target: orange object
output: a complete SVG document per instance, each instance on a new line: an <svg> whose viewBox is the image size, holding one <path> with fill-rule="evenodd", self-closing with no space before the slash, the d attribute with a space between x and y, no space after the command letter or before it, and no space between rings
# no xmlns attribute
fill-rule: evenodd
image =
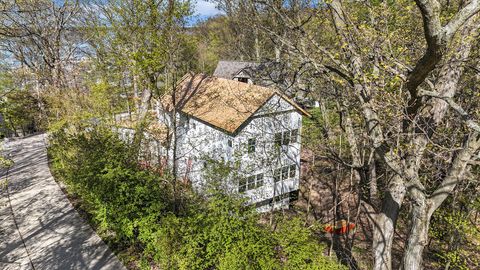
<svg viewBox="0 0 480 270"><path fill-rule="evenodd" d="M337 222L335 226L331 224L326 225L324 228L327 233L335 234L340 235L348 233L355 230L356 225L353 223L349 223L345 220L340 220L342 221Z"/></svg>

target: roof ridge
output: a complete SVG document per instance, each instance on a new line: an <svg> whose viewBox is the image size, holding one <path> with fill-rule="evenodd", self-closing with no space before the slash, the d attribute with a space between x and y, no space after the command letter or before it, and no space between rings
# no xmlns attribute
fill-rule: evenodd
<svg viewBox="0 0 480 270"><path fill-rule="evenodd" d="M212 126L233 134L265 104L272 96L277 95L293 106L296 110L305 115L310 115L293 101L273 88L259 85L245 83L235 80L214 76L209 76L202 73L196 74L189 72L177 83L177 87L173 98L172 91L164 96L165 108L171 106L172 98L178 99L178 108L181 112L196 118Z"/></svg>

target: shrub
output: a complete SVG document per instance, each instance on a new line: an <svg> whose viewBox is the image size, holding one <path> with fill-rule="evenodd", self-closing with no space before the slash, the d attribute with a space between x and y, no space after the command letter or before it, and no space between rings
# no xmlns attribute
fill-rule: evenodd
<svg viewBox="0 0 480 270"><path fill-rule="evenodd" d="M114 233L115 241L132 243L137 236L140 224L146 226L146 221L157 221L166 209L168 194L155 174L139 169L134 159L130 155L131 151L128 146L118 139L114 133L105 127L96 127L94 128L86 128L84 132L70 133L68 129L61 129L50 135L50 143L49 152L52 159L52 169L67 184L69 191L81 198L83 208L92 216L92 220L101 232Z"/></svg>
<svg viewBox="0 0 480 270"><path fill-rule="evenodd" d="M55 175L67 185L69 192L75 194L82 202L81 206L89 215L99 231L111 246L126 249L132 247L139 253L140 262L137 267L148 269L153 263L163 269L340 269L340 266L322 255L323 246L314 239L308 229L304 228L298 219L285 220L278 224L276 232L260 224L258 214L250 207L245 207L242 200L227 194L220 188L208 189L208 196L190 196L189 191L181 192L182 198L173 198L172 179L167 175L161 176L152 172L143 170L138 164L134 149L122 142L110 128L99 125L94 126L84 123L77 123L75 127L71 125L58 127L50 136L49 154L52 160L52 168Z"/></svg>

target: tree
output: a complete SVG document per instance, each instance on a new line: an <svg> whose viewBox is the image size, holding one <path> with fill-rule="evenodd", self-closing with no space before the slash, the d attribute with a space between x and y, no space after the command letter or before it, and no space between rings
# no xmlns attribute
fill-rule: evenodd
<svg viewBox="0 0 480 270"><path fill-rule="evenodd" d="M21 66L26 67L34 74L33 80L38 81L38 88L47 87L61 88L68 85L67 70L79 56L80 38L76 22L80 11L78 1L62 1L31 0L27 1L7 1L3 6L3 10L0 14L0 37L4 37L0 41L0 50L12 56Z"/></svg>
<svg viewBox="0 0 480 270"><path fill-rule="evenodd" d="M0 108L2 136L9 136L13 133L16 137L20 134L16 130L20 129L23 136L34 131L38 128L38 122L40 118L37 109L37 100L31 93L28 88L22 87L22 82L25 75L21 72L25 70L16 70L15 72L7 71L1 71L0 76Z"/></svg>
<svg viewBox="0 0 480 270"><path fill-rule="evenodd" d="M464 177L465 172L469 170L468 164L480 147L479 129L476 120L478 112L471 100L465 98L464 94L467 90L461 80L472 71L467 68L478 33L478 12L480 8L478 1L441 3L436 0L408 2L374 2L362 3L334 1L326 5L300 1L241 1L255 8L257 22L261 21L267 10L274 13L279 19L275 27L261 26L262 31L285 48L282 53L289 62L304 68L311 81L330 85L329 90L318 88L325 95L323 101L326 107L341 112L341 127L349 145L349 155L346 159L337 153L332 156L333 160L353 170L361 202L372 220L374 233L372 243L376 269L392 269L391 251L397 220L406 197L411 201L410 230L402 265L403 269L420 269L431 216ZM383 178L376 177L372 168L376 163L382 172ZM278 27L288 30L288 34L282 35L277 32ZM429 166L439 161L443 164L443 168ZM429 151L442 148L442 153L433 154ZM361 187L368 187L369 193L363 193ZM423 40L418 39L419 34L425 35ZM379 202L372 194L381 196Z"/></svg>

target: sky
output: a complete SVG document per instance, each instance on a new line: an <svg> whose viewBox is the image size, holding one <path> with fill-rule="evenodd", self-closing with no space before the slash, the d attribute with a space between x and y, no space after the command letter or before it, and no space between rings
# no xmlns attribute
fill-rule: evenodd
<svg viewBox="0 0 480 270"><path fill-rule="evenodd" d="M198 14L199 19L205 19L209 17L211 17L218 14L221 14L222 12L215 8L215 4L202 0L198 0L196 1L195 12L197 16Z"/></svg>

